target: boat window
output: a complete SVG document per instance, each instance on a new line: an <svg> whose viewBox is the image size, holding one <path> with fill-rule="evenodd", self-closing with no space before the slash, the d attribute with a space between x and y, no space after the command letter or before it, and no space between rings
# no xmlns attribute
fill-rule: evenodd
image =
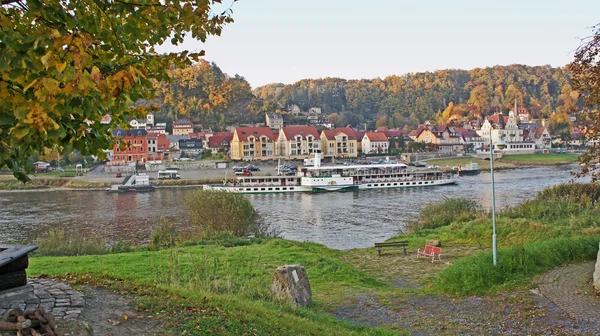
<svg viewBox="0 0 600 336"><path fill-rule="evenodd" d="M285 187L283 187L282 190L287 190L287 188Z"/></svg>
<svg viewBox="0 0 600 336"><path fill-rule="evenodd" d="M392 185L396 186L399 184L395 183Z"/></svg>
<svg viewBox="0 0 600 336"><path fill-rule="evenodd" d="M291 187L290 190L294 190L294 187Z"/></svg>
<svg viewBox="0 0 600 336"><path fill-rule="evenodd" d="M371 187L371 184L366 185L369 187Z"/></svg>
<svg viewBox="0 0 600 336"><path fill-rule="evenodd" d="M418 182L419 185L423 184L421 183L423 182Z"/></svg>
<svg viewBox="0 0 600 336"><path fill-rule="evenodd" d="M258 191L258 188L254 188L254 191Z"/></svg>
<svg viewBox="0 0 600 336"><path fill-rule="evenodd" d="M273 190L273 188L269 188L266 190L270 190L269 191Z"/></svg>
<svg viewBox="0 0 600 336"><path fill-rule="evenodd" d="M374 184L375 187L379 186L377 185L379 184Z"/></svg>
<svg viewBox="0 0 600 336"><path fill-rule="evenodd" d="M239 188L239 191L243 191L245 189L243 188Z"/></svg>
<svg viewBox="0 0 600 336"><path fill-rule="evenodd" d="M262 191L263 191L266 189L264 188L259 189Z"/></svg>

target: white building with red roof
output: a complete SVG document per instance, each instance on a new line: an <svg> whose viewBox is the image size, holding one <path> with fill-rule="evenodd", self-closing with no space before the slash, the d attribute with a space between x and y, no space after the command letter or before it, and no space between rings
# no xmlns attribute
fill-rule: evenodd
<svg viewBox="0 0 600 336"><path fill-rule="evenodd" d="M293 125L291 126L282 127L279 131L278 135L275 156L293 159L300 159L310 157L315 153L320 153L321 140L318 131L314 126Z"/></svg>
<svg viewBox="0 0 600 336"><path fill-rule="evenodd" d="M275 153L275 144L277 137L270 128L271 127L235 127L233 134L233 138L231 142L231 160L267 160L274 159Z"/></svg>
<svg viewBox="0 0 600 336"><path fill-rule="evenodd" d="M366 132L363 137L361 142L362 148L362 154L372 154L389 153L389 140L384 132Z"/></svg>
<svg viewBox="0 0 600 336"><path fill-rule="evenodd" d="M172 135L187 135L194 132L194 126L192 122L186 119L181 119L173 122L172 127Z"/></svg>

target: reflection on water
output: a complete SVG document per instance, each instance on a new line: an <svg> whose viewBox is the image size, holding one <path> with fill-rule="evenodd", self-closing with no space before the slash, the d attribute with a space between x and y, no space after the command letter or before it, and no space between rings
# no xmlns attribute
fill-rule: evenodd
<svg viewBox="0 0 600 336"><path fill-rule="evenodd" d="M438 201L445 197L463 197L477 200L488 208L491 203L491 182L489 173L483 173L477 176L462 177L457 185L421 188L368 190L358 192L310 194L275 194L247 195L267 222L275 226L284 238L295 240L320 242L333 248L344 249L372 246L374 242L383 241L401 230L407 221L415 218L423 204ZM28 240L46 232L50 228L57 228L84 236L101 236L111 241L121 239L132 239L138 242L145 242L162 217L168 218L181 226L189 225L184 218L183 199L192 191L188 189L162 189L151 193L131 194L73 191L0 193L0 244ZM570 181L570 171L575 166L557 166L497 171L495 175L496 193L496 203L499 208L515 205L523 200L533 198L538 191L552 185Z"/></svg>

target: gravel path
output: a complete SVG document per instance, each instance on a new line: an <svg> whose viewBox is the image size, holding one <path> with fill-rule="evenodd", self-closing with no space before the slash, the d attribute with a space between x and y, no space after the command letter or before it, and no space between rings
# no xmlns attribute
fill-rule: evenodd
<svg viewBox="0 0 600 336"><path fill-rule="evenodd" d="M359 294L350 302L338 307L334 315L343 320L375 326L383 326L409 332L414 335L600 335L600 301L591 294L591 287L587 287L588 295L578 295L573 288L574 278L579 279L584 275L589 276L590 262L580 265L554 270L543 277L542 291L536 289L502 293L494 296L455 298L443 295L419 294L410 289L400 289L399 293L390 294L386 296L365 293ZM553 302L552 293L558 293L560 298L569 298L567 306L560 301ZM580 280L581 286L579 290L581 294L587 283ZM410 279L394 279L391 283L408 281ZM585 304L575 300L582 298L588 300ZM561 295L564 291L573 295ZM552 279L561 279L558 284ZM571 311L572 306L580 309Z"/></svg>
<svg viewBox="0 0 600 336"><path fill-rule="evenodd" d="M600 333L600 300L595 296L593 291L589 282L592 278L595 262L590 262L560 267L554 269L540 276L539 281L539 287L542 294L547 298L573 317L580 320L596 323Z"/></svg>

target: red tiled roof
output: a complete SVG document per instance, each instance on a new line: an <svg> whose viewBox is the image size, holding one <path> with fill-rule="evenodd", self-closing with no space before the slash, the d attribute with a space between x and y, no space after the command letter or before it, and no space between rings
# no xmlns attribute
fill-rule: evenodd
<svg viewBox="0 0 600 336"><path fill-rule="evenodd" d="M535 129L535 133L534 135L536 139L537 139L541 138L543 134L545 129L544 127L540 127L540 128Z"/></svg>
<svg viewBox="0 0 600 336"><path fill-rule="evenodd" d="M285 135L286 139L289 140L299 135L304 139L309 135L311 135L316 138L320 138L318 131L315 126L293 125L289 125L291 126L286 126L281 129L278 136Z"/></svg>
<svg viewBox="0 0 600 336"><path fill-rule="evenodd" d="M229 145L233 139L233 132L220 132L218 133L214 133L216 134L209 138L209 147L212 148L220 148L225 140Z"/></svg>
<svg viewBox="0 0 600 336"><path fill-rule="evenodd" d="M356 135L354 130L350 128L334 128L336 129L328 130L323 130L323 132L328 140L334 140L336 135L340 134L338 133L343 133L347 135L348 136L348 140L357 140Z"/></svg>
<svg viewBox="0 0 600 336"><path fill-rule="evenodd" d="M489 122L493 125L495 125L499 124L500 120L500 115L496 114L495 114L492 116L487 118ZM508 122L509 116L503 116L503 123L505 124Z"/></svg>
<svg viewBox="0 0 600 336"><path fill-rule="evenodd" d="M271 140L275 142L276 138L271 128L266 126L262 127L236 127L234 131L237 134L239 141L246 141L250 135L258 138L262 136L265 136Z"/></svg>
<svg viewBox="0 0 600 336"><path fill-rule="evenodd" d="M388 141L387 136L382 132L368 132L364 135L371 141L377 141L379 142L384 141Z"/></svg>
<svg viewBox="0 0 600 336"><path fill-rule="evenodd" d="M414 137L418 136L419 132L420 134L420 129L416 129L418 130L413 130L407 135L410 136L414 136Z"/></svg>
<svg viewBox="0 0 600 336"><path fill-rule="evenodd" d="M379 127L375 130L378 132L387 132L388 130L388 128L386 127Z"/></svg>

